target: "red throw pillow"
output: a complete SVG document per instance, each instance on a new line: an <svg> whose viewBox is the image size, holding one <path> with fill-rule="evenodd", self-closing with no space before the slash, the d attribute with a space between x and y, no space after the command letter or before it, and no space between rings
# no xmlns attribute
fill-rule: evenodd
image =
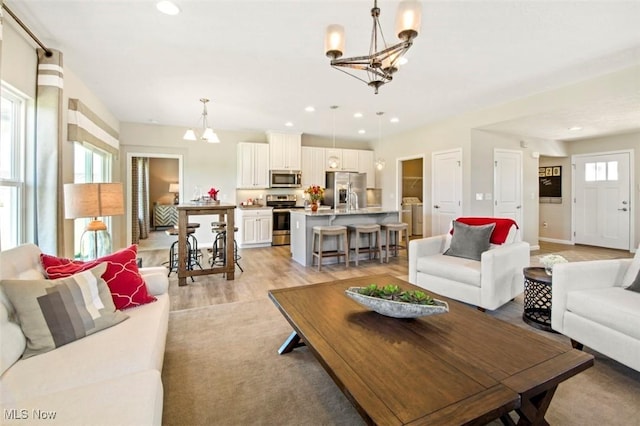
<svg viewBox="0 0 640 426"><path fill-rule="evenodd" d="M494 244L502 244L505 242L511 227L515 226L517 230L519 228L516 222L509 218L474 217L461 217L456 219L456 221L472 226L479 226L494 223L496 224L489 241ZM449 233L453 234L453 228Z"/></svg>
<svg viewBox="0 0 640 426"><path fill-rule="evenodd" d="M155 301L155 297L149 294L145 282L139 273L137 265L137 245L133 245L127 248L100 258L86 262L57 257L45 254L39 255L45 272L49 279L64 278L89 269L103 262L108 264L105 272L102 276L109 288L115 305L117 309L124 309L141 305Z"/></svg>

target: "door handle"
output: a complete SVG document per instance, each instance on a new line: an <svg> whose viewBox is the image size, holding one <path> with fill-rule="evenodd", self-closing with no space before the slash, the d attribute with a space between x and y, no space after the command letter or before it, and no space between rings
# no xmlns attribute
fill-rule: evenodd
<svg viewBox="0 0 640 426"><path fill-rule="evenodd" d="M437 205L434 205L435 206L433 207L437 209L441 207Z"/></svg>
<svg viewBox="0 0 640 426"><path fill-rule="evenodd" d="M521 205L517 205L519 206L516 206L516 209L521 209Z"/></svg>
<svg viewBox="0 0 640 426"><path fill-rule="evenodd" d="M627 211L628 210L625 206L624 208L618 209L618 211Z"/></svg>

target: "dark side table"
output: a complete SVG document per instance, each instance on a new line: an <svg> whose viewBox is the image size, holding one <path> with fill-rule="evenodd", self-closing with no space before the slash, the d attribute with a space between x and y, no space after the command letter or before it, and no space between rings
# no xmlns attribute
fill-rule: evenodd
<svg viewBox="0 0 640 426"><path fill-rule="evenodd" d="M552 286L552 276L548 275L543 267L528 267L523 269L524 277L524 306L523 321L537 329L554 332L551 327Z"/></svg>

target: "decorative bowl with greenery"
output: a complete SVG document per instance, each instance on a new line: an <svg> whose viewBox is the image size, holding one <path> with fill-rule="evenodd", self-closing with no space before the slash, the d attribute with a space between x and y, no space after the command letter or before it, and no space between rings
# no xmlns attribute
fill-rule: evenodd
<svg viewBox="0 0 640 426"><path fill-rule="evenodd" d="M398 286L393 284L382 286L375 284L371 284L365 287L350 287L345 291L346 295L362 305L370 309L383 315L398 318L412 318L443 313L448 312L448 303L435 299L423 291L417 290L403 290Z"/></svg>

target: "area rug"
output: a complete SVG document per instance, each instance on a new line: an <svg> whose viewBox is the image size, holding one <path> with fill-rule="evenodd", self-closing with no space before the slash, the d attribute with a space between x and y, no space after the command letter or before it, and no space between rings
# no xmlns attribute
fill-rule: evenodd
<svg viewBox="0 0 640 426"><path fill-rule="evenodd" d="M270 300L266 299L226 304L171 312L163 372L164 396L163 425L364 425L356 411L309 351L304 347L282 356L277 353L277 349L291 332L291 328ZM546 417L551 424L570 425L637 424L640 414L640 374L596 353L596 366L566 381L559 386ZM517 301L506 305L498 312L501 319L521 324L522 303ZM494 421L491 426L502 424ZM549 334L557 339L563 337Z"/></svg>

